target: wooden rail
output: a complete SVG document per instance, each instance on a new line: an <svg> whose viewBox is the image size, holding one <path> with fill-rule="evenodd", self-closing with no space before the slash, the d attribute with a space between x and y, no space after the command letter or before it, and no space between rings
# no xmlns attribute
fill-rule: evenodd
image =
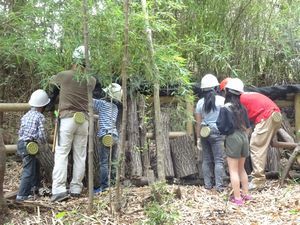
<svg viewBox="0 0 300 225"><path fill-rule="evenodd" d="M26 111L30 109L30 105L27 103L0 103L0 112L17 111Z"/></svg>

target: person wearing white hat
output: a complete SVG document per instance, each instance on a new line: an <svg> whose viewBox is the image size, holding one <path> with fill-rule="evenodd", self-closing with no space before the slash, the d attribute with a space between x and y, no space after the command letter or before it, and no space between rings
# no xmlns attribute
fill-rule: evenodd
<svg viewBox="0 0 300 225"><path fill-rule="evenodd" d="M239 206L243 205L246 201L251 200L252 196L248 195L248 177L244 167L245 161L249 154L249 146L248 133L250 128L250 124L246 109L240 102L240 96L244 91L244 84L240 79L236 78L231 78L225 86L225 105L221 108L219 116L217 120L217 125L219 130L221 134L225 135L225 143L224 143L227 159L230 177L231 185L233 189L233 196L230 197L230 201ZM240 189L240 183L243 186Z"/></svg>
<svg viewBox="0 0 300 225"><path fill-rule="evenodd" d="M38 147L37 143L46 143L47 140L45 126L44 128L45 118L43 114L45 106L50 102L50 100L46 92L42 89L38 89L32 93L29 102L31 108L21 119L21 123L19 131L19 138L17 148L17 153L21 156L23 163L23 167L19 189L16 199L18 201L23 201L28 199L32 196L39 186L40 179L39 172L39 162L35 155L38 153Z"/></svg>
<svg viewBox="0 0 300 225"><path fill-rule="evenodd" d="M219 113L220 109L224 104L224 97L217 95L217 91L219 87L219 83L217 79L214 75L210 74L206 74L201 81L201 88L205 96L199 100L195 110L197 144L198 147L201 141L203 153L203 158L202 167L204 182L204 187L207 189L212 189L215 185L215 187L218 192L222 192L224 189L223 179L224 177L224 168L223 145L223 137L218 130L216 123Z"/></svg>
<svg viewBox="0 0 300 225"><path fill-rule="evenodd" d="M70 196L79 197L81 193L83 185L82 182L85 172L85 165L87 148L88 130L88 92L92 92L96 84L96 80L94 77L90 77L91 88L89 90L86 83L88 82L85 78L81 77L85 68L85 46L80 46L75 49L72 56L73 64L71 70L63 71L52 77L51 81L59 88L59 93L57 90L57 95L59 94L59 103L58 107L59 113L59 119L58 135L56 139L55 147L54 166L52 178L53 179L52 188L52 194L51 201L61 201L69 197L66 186L67 180L67 175L68 157L72 147L73 161L74 159L73 167L72 178L69 187ZM51 103L55 102L56 95L52 99Z"/></svg>
<svg viewBox="0 0 300 225"><path fill-rule="evenodd" d="M117 128L118 106L121 102L122 98L122 89L120 85L116 83L112 83L112 84L102 90L106 93L106 97L103 99L93 99L94 109L99 115L99 120L98 122L99 126L99 130L97 134L99 140L99 144L98 149L100 160L100 186L94 189L94 193L99 193L107 190L110 185L110 181L108 180L109 174L109 169L110 147L111 149L111 158L112 162L111 169L111 181L114 182L116 173L115 162L117 158L116 152L117 150L117 144L119 136Z"/></svg>

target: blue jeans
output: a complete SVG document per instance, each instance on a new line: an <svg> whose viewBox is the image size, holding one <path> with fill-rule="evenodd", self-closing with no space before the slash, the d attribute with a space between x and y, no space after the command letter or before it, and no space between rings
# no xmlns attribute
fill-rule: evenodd
<svg viewBox="0 0 300 225"><path fill-rule="evenodd" d="M102 140L103 137L100 137L99 148L98 147L100 162L100 188L103 190L108 188L109 186L108 178L109 176L109 164L110 152L110 148L103 145ZM117 149L117 144L115 144L112 147L111 167L111 181L112 183L115 181L116 173L116 169ZM115 143L117 143L118 139L118 137L113 135L113 139L115 140Z"/></svg>
<svg viewBox="0 0 300 225"><path fill-rule="evenodd" d="M19 188L18 196L30 196L36 187L37 189L40 183L40 164L36 156L30 155L27 153L26 146L27 142L20 140L18 142L17 153L21 156L23 163L23 169L21 177L21 180Z"/></svg>
<svg viewBox="0 0 300 225"><path fill-rule="evenodd" d="M205 188L211 189L214 185L215 184L217 190L222 188L223 186L224 168L223 145L224 139L222 135L220 135L219 131L215 129L211 129L211 133L209 136L205 138L201 138L201 142L203 151L203 158L202 167L204 180ZM213 177L215 178L213 182Z"/></svg>

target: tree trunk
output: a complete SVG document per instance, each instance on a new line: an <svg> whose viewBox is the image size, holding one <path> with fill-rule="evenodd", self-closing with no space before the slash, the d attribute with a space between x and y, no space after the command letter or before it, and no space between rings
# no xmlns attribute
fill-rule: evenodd
<svg viewBox="0 0 300 225"><path fill-rule="evenodd" d="M121 209L121 188L120 184L121 170L123 167L123 159L125 155L126 132L127 122L127 78L128 56L128 48L129 42L128 37L129 37L128 33L129 27L129 0L124 0L123 6L124 14L124 53L122 61L122 68L121 72L122 82L123 97L122 101L123 105L122 113L121 136L120 149L118 152L118 165L116 173L116 201L115 208L118 213Z"/></svg>
<svg viewBox="0 0 300 225"><path fill-rule="evenodd" d="M1 219L3 219L6 212L5 213L6 207L6 202L4 198L3 187L5 172L6 160L5 147L2 136L2 132L0 130L0 224L2 224L5 222Z"/></svg>
<svg viewBox="0 0 300 225"><path fill-rule="evenodd" d="M187 176L196 174L198 173L196 165L196 159L195 154L196 150L194 150L195 148L192 138L190 136L186 135L181 137L170 140L171 152L173 161L174 169L175 174L177 178L182 178Z"/></svg>
<svg viewBox="0 0 300 225"><path fill-rule="evenodd" d="M150 168L150 163L149 152L147 146L146 131L145 120L144 120L146 115L145 114L145 101L144 97L140 94L138 94L138 106L137 104L138 110L139 131L140 137L139 139L142 152L141 156L142 160L143 176L147 176L148 172L148 171Z"/></svg>
<svg viewBox="0 0 300 225"><path fill-rule="evenodd" d="M147 42L149 50L150 56L150 62L153 70L154 82L153 96L154 104L155 129L155 135L157 154L157 166L158 178L161 182L165 180L165 168L164 161L165 161L164 157L165 155L163 147L162 132L161 116L160 103L159 92L160 88L159 81L159 71L157 66L154 60L154 49L152 39L152 33L150 27L148 15L147 6L146 0L141 0L142 8L145 17L144 22L145 20L145 31L147 35Z"/></svg>
<svg viewBox="0 0 300 225"><path fill-rule="evenodd" d="M279 177L280 167L280 152L278 148L272 147L270 145L268 150L267 157L267 162L265 170L266 170L266 177L270 179L276 179Z"/></svg>
<svg viewBox="0 0 300 225"><path fill-rule="evenodd" d="M169 179L174 177L174 170L173 165L170 148L169 133L169 124L170 116L166 108L163 111L162 109L161 120L163 126L162 127L162 131L163 147L165 154L165 172L166 178L168 178Z"/></svg>
<svg viewBox="0 0 300 225"><path fill-rule="evenodd" d="M41 174L41 178L43 178L46 183L51 184L52 182L52 173L54 165L54 152L53 152L48 144L42 144L44 145L39 145L40 150L38 155L37 156L40 162L42 172Z"/></svg>
<svg viewBox="0 0 300 225"><path fill-rule="evenodd" d="M131 96L131 97L128 102L128 129L127 129L130 135L128 137L128 147L130 154L131 172L131 176L134 177L141 177L143 173L142 168L141 154L140 153L141 147L139 141L139 127L137 109L137 101L135 97Z"/></svg>

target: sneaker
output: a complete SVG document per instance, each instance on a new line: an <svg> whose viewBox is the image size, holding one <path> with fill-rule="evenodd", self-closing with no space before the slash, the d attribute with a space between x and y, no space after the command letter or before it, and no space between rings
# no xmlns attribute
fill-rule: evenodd
<svg viewBox="0 0 300 225"><path fill-rule="evenodd" d="M230 202L234 203L238 206L241 206L245 203L243 199L241 198L242 199L237 199L233 197L230 199Z"/></svg>
<svg viewBox="0 0 300 225"><path fill-rule="evenodd" d="M79 198L81 194L79 193L70 193L71 197L78 198Z"/></svg>
<svg viewBox="0 0 300 225"><path fill-rule="evenodd" d="M245 201L250 201L254 198L252 196L248 194L244 195L245 194L241 194L242 199Z"/></svg>
<svg viewBox="0 0 300 225"><path fill-rule="evenodd" d="M264 188L264 185L262 184L259 185L253 182L250 182L249 185L248 189L251 190L260 190Z"/></svg>
<svg viewBox="0 0 300 225"><path fill-rule="evenodd" d="M51 200L53 202L59 202L65 200L69 198L69 196L67 192L61 192L63 193L54 194L52 195Z"/></svg>
<svg viewBox="0 0 300 225"><path fill-rule="evenodd" d="M217 190L216 191L219 193L223 193L226 189L225 187L220 187L215 189Z"/></svg>
<svg viewBox="0 0 300 225"><path fill-rule="evenodd" d="M94 190L94 194L97 194L107 191L107 188L103 189L100 187L99 188L95 188Z"/></svg>
<svg viewBox="0 0 300 225"><path fill-rule="evenodd" d="M19 202L21 202L27 200L34 200L34 197L31 195L25 196L21 196L17 195L16 197L16 201Z"/></svg>
<svg viewBox="0 0 300 225"><path fill-rule="evenodd" d="M205 185L204 188L208 190L210 190L214 187L210 186Z"/></svg>

